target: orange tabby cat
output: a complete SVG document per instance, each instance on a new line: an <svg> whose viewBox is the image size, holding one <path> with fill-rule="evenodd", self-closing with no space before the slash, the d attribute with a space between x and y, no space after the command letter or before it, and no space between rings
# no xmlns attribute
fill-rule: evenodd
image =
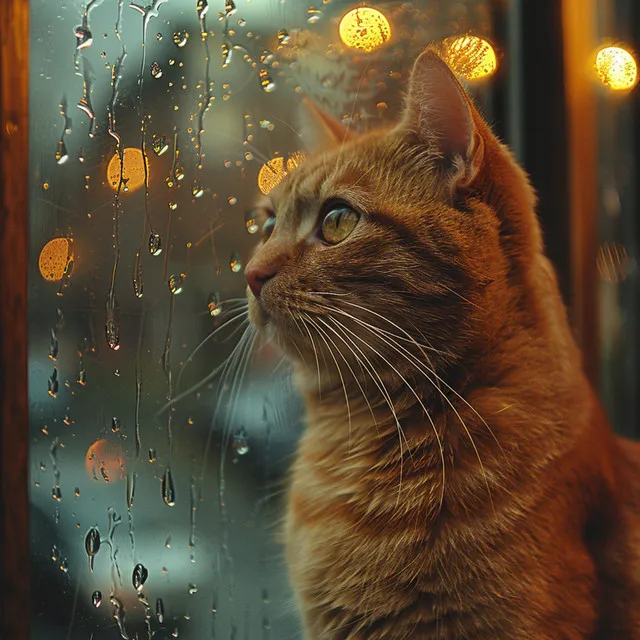
<svg viewBox="0 0 640 640"><path fill-rule="evenodd" d="M265 218L263 241L246 269L251 320L291 358L307 409L308 425L293 466L286 524L287 556L308 639L455 639L527 640L640 639L640 450L612 434L583 373L550 262L544 255L533 190L507 149L496 139L444 62L429 50L414 65L403 120L393 128L353 137L316 108L312 109L328 143L292 173L260 205Z"/></svg>

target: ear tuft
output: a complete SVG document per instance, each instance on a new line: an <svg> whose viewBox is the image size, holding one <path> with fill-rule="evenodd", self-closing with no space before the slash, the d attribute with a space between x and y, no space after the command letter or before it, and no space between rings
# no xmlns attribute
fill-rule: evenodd
<svg viewBox="0 0 640 640"><path fill-rule="evenodd" d="M455 186L466 187L473 181L480 167L483 153L483 142L476 129L472 112L473 108L466 93L449 67L432 47L421 54L416 61L412 71L404 116L401 127L412 132L421 142L435 150L455 168Z"/></svg>
<svg viewBox="0 0 640 640"><path fill-rule="evenodd" d="M307 148L311 149L336 145L341 144L346 140L352 139L355 135L338 120L330 115L322 109L319 105L306 96L301 102L300 114L299 116L301 132L301 136Z"/></svg>

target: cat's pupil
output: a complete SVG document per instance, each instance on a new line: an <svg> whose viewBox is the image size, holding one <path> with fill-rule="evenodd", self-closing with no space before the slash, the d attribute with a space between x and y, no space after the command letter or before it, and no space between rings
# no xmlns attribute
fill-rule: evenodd
<svg viewBox="0 0 640 640"><path fill-rule="evenodd" d="M348 237L355 227L360 217L358 213L349 207L340 207L331 210L327 213L322 222L322 226L320 232L324 241L330 244L337 244Z"/></svg>

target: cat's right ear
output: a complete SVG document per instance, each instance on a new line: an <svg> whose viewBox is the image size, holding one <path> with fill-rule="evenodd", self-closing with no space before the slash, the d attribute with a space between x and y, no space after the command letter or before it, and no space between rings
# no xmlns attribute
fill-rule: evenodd
<svg viewBox="0 0 640 640"><path fill-rule="evenodd" d="M452 179L455 186L464 187L471 185L478 172L482 161L484 147L482 139L475 127L471 104L458 80L448 66L435 51L428 49L419 56L412 69L404 115L399 128L409 132L441 157L453 168Z"/></svg>
<svg viewBox="0 0 640 640"><path fill-rule="evenodd" d="M338 120L327 113L318 105L310 99L306 97L301 102L299 115L300 129L300 135L305 146L310 150L322 147L328 147L338 145L354 137L354 134Z"/></svg>

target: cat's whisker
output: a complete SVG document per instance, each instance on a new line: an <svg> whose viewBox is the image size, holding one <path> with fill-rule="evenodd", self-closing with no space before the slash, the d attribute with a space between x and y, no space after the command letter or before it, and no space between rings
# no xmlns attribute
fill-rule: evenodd
<svg viewBox="0 0 640 640"><path fill-rule="evenodd" d="M314 354L316 365L317 373L318 393L320 400L322 400L321 379L321 375L318 354L313 337L307 325L304 322L302 326L303 326L311 342L312 347Z"/></svg>
<svg viewBox="0 0 640 640"><path fill-rule="evenodd" d="M437 442L442 464L442 488L440 505L440 509L444 500L445 477L446 471L443 448L443 443L431 416L418 394L396 367L392 364L390 360L373 347L360 336L346 327L344 324L340 323L343 329L360 341L372 351L388 365L404 383L414 396L426 415L433 429ZM411 456L408 440L407 444ZM337 323L337 319L333 318Z"/></svg>
<svg viewBox="0 0 640 640"><path fill-rule="evenodd" d="M231 323L240 318L246 318L248 315L248 310L245 309L228 319L206 336L194 349L184 363L176 380L176 391L179 387L180 383L183 374L187 366L204 346L217 335L220 331ZM234 336L242 325L233 331L227 339L229 339Z"/></svg>
<svg viewBox="0 0 640 640"><path fill-rule="evenodd" d="M353 378L362 394L371 414L377 430L378 424L374 412L365 392L356 375L348 361L348 360L342 353L339 347L331 337L327 333L326 336L334 345L351 373ZM361 362L351 347L341 338L346 347L356 359L362 370L364 373L364 369ZM333 329L321 316L315 319L325 326L327 330L329 330L335 333Z"/></svg>
<svg viewBox="0 0 640 640"><path fill-rule="evenodd" d="M478 449L470 431L462 417L455 406L451 401L434 382L430 376L425 372L425 368L430 374L434 373L404 347L391 339L385 337L377 331L377 328L353 316L349 316L356 322L376 335L395 351L416 368L442 396L449 405L459 421L470 441L480 465L481 470L484 477L489 499L495 511L488 477ZM442 452L442 445L439 440L440 447ZM341 311L335 310L339 313ZM493 432L489 429L491 434Z"/></svg>
<svg viewBox="0 0 640 640"><path fill-rule="evenodd" d="M348 394L342 371L334 354L321 328L314 322L312 318L305 314L302 316L303 322L307 321L317 330L318 334L324 342L336 366L341 383L344 395L348 418L348 423L349 453L351 449L351 434L352 426L351 411Z"/></svg>

